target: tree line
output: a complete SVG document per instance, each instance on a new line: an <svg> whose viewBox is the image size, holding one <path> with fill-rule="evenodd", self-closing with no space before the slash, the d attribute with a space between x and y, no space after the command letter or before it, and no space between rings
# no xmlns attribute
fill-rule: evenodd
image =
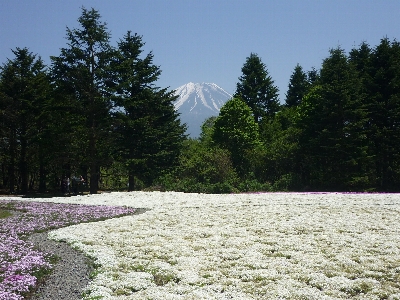
<svg viewBox="0 0 400 300"><path fill-rule="evenodd" d="M159 175L166 172L176 164L185 132L185 126L181 124L172 104L176 98L171 91L157 87L155 83L161 74L160 68L153 64L153 53L144 54L142 37L128 31L115 48L110 45L110 35L97 10L82 8L82 13L78 20L81 28L67 29L67 45L58 56L51 57L51 66L47 67L40 57L23 48L12 50L15 58L7 60L0 69L0 103L1 119L0 123L1 187L11 193L16 192L25 194L31 190L42 192L59 189L63 179L83 176L89 184L90 193L95 193L102 187L117 188L129 184L129 189L135 189L135 177L148 186Z"/></svg>
<svg viewBox="0 0 400 300"><path fill-rule="evenodd" d="M278 90L260 57L255 52L246 58L234 97L223 106L218 117L208 119L203 125L200 139L187 141L181 158L179 171L164 177L164 184L172 189L209 192L254 191L262 190L273 191L375 191L395 192L400 190L400 43L384 38L374 49L365 42L347 54L342 48L331 49L328 57L324 59L319 70L314 68L306 72L299 64L295 67L290 79L284 104L279 103Z"/></svg>
<svg viewBox="0 0 400 300"><path fill-rule="evenodd" d="M15 59L9 59L0 67L0 123L1 189L11 193L45 192L59 190L63 179L83 176L89 184L89 193L96 193L100 189L134 189L152 188L190 192L221 193L255 191L399 191L400 159L398 149L400 128L400 44L384 37L378 46L372 48L365 42L347 53L341 48L332 49L320 68L306 71L299 65L295 67L290 79L284 103L279 102L278 90L265 65L257 54L251 53L244 63L234 96L221 108L219 116L204 121L200 138L191 140L185 136L185 128L173 106L176 96L166 88L157 87L155 83L161 74L160 68L153 64L153 53L143 54L143 37L128 31L113 48L110 42L110 35L97 10L82 8L78 29L67 28L67 46L61 49L59 56L52 56L50 66L46 66L40 57L23 48L12 50Z"/></svg>

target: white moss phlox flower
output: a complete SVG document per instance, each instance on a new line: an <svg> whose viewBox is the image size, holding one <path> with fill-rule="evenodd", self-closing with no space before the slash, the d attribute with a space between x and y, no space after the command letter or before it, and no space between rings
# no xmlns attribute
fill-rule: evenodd
<svg viewBox="0 0 400 300"><path fill-rule="evenodd" d="M151 209L142 214L107 220L102 222L81 224L53 231L50 235L53 239L67 241L96 259L100 266L97 274L88 287L88 299L101 295L105 299L326 299L399 299L400 289L400 195L396 194L284 193L262 194L214 195L152 192L133 192L129 193L111 193L83 197L51 199L51 201L69 201L102 205L122 205Z"/></svg>

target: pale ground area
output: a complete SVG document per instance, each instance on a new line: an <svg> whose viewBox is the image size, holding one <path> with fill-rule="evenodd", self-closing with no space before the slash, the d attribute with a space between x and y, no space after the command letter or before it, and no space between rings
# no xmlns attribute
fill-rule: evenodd
<svg viewBox="0 0 400 300"><path fill-rule="evenodd" d="M133 192L129 193L106 193L97 195L44 199L22 199L28 201L43 201L106 205L121 205L151 209L143 214L71 226L53 231L49 234L51 238L66 241L96 259L100 266L96 275L87 288L87 299L182 299L400 299L400 194L273 193L257 194L213 195L151 192Z"/></svg>

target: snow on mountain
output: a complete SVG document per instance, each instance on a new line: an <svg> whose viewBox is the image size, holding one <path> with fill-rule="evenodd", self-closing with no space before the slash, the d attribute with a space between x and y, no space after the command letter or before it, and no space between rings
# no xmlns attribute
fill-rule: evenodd
<svg viewBox="0 0 400 300"><path fill-rule="evenodd" d="M226 101L230 99L232 96L216 84L212 83L194 83L190 82L181 86L175 90L175 95L179 96L174 104L175 108L180 114L181 121L187 124L188 129L187 132L191 138L199 137L201 130L201 126L206 119L212 116L218 116L220 108L224 105Z"/></svg>

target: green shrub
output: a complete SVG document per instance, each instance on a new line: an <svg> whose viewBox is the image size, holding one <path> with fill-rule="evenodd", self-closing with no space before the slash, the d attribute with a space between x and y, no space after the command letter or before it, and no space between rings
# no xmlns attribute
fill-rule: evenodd
<svg viewBox="0 0 400 300"><path fill-rule="evenodd" d="M279 179L274 182L272 188L273 191L286 191L295 190L299 189L299 187L301 180L297 174L290 173L288 174L282 175Z"/></svg>
<svg viewBox="0 0 400 300"><path fill-rule="evenodd" d="M241 192L260 192L262 191L267 192L272 191L272 189L271 184L267 182L265 183L261 183L255 179L247 179L243 181L238 185L238 190Z"/></svg>

